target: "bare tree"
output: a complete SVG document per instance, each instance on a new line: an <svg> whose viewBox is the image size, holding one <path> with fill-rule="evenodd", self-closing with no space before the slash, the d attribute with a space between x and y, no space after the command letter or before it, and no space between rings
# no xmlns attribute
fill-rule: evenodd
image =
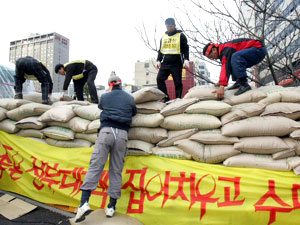
<svg viewBox="0 0 300 225"><path fill-rule="evenodd" d="M296 50L300 48L300 12L296 9L300 7L300 0L293 0L289 1L279 0L229 0L231 1L211 0L206 1L200 0L191 0L185 5L180 0L171 0L177 7L178 11L183 15L176 14L175 18L179 27L183 30L189 41L190 51L196 58L209 62L215 65L220 65L219 62L208 59L202 55L202 48L209 42L223 43L239 37L245 37L262 40L268 50L268 54L262 62L253 73L248 76L249 79L261 85L273 80L275 84L279 84L278 79L285 75L293 76L296 81L300 79L295 73L300 67L300 51ZM158 46L157 42L158 38L154 38L152 44L149 40L147 31L144 24L141 29L137 29L146 46L152 50L158 51ZM156 37L156 32L153 36Z"/></svg>
<svg viewBox="0 0 300 225"><path fill-rule="evenodd" d="M219 0L210 1L191 0L190 3L195 7L198 14L194 16L191 12L190 7L178 7L185 16L188 22L182 22L177 18L181 28L189 38L190 46L200 59L207 60L202 55L202 49L207 42L225 42L240 37L247 37L262 40L269 51L265 59L257 69L265 71L258 76L254 77L249 77L250 80L255 80L261 84L267 79L259 79L266 74L270 74L275 84L278 84L278 76L285 74L291 74L295 79L299 79L295 74L295 60L299 59L299 51L295 51L299 46L299 38L300 14L297 8L300 4L299 0L286 1L274 0L235 0L223 2ZM212 17L212 22L208 23L202 22L201 18L210 17ZM285 4L285 7L280 7L281 4Z"/></svg>

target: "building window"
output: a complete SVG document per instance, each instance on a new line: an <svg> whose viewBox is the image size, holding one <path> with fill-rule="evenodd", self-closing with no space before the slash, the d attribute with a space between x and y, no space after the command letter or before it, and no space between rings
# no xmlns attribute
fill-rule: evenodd
<svg viewBox="0 0 300 225"><path fill-rule="evenodd" d="M149 72L146 72L146 75L149 75Z"/></svg>
<svg viewBox="0 0 300 225"><path fill-rule="evenodd" d="M199 69L204 69L204 66L199 66Z"/></svg>
<svg viewBox="0 0 300 225"><path fill-rule="evenodd" d="M145 63L144 66L144 68L149 68L149 63Z"/></svg>
<svg viewBox="0 0 300 225"><path fill-rule="evenodd" d="M203 71L201 71L200 74L204 75L206 73Z"/></svg>
<svg viewBox="0 0 300 225"><path fill-rule="evenodd" d="M146 81L146 84L149 84L149 81Z"/></svg>

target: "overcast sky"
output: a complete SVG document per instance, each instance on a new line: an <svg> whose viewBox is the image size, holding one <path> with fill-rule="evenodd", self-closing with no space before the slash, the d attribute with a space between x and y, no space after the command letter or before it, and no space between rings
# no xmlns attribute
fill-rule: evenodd
<svg viewBox="0 0 300 225"><path fill-rule="evenodd" d="M93 62L98 68L98 72L96 84L106 85L109 74L114 70L120 76L124 83L134 83L134 65L137 60L143 61L152 58L156 58L156 53L146 48L135 29L136 27L140 27L143 21L147 26L147 29L152 32L157 24L157 32L160 36L165 32L164 19L169 17L173 17L175 10L172 1L164 0L132 0L128 1L116 0L103 1L93 0L87 0L83 1L75 0L53 0L49 1L33 0L6 0L1 2L1 12L0 16L1 26L0 45L0 65L9 61L9 42L15 40L25 38L32 33L45 33L56 32L70 39L70 60L81 59L87 59ZM214 74L216 71L209 71Z"/></svg>

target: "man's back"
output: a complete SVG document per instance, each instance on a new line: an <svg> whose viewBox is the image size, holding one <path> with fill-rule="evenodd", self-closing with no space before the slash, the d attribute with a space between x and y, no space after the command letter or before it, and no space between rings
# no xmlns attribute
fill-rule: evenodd
<svg viewBox="0 0 300 225"><path fill-rule="evenodd" d="M136 106L133 97L124 91L117 87L116 87L109 93L103 94L100 99L99 108L103 110L101 114L101 127L111 124L111 123L118 124L121 126L123 125L125 130L128 130L132 120L132 118L136 113ZM121 129L123 129L120 127L116 127Z"/></svg>

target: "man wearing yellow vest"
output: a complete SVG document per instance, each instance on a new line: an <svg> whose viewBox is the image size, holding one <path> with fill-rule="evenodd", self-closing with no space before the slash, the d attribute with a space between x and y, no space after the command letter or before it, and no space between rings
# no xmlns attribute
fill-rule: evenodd
<svg viewBox="0 0 300 225"><path fill-rule="evenodd" d="M182 67L186 68L189 67L189 47L187 43L187 39L185 35L181 31L176 29L175 20L172 18L167 18L165 23L167 30L165 34L161 39L160 44L160 49L158 52L157 62L157 66L159 70L157 77L157 87L168 96L163 100L164 102L169 101L169 97L166 86L165 81L171 73L174 81L175 87L176 98L181 98L183 86L182 83Z"/></svg>
<svg viewBox="0 0 300 225"><path fill-rule="evenodd" d="M63 65L61 64L56 65L55 70L55 72L61 75L65 75L65 79L63 87L63 91L62 95L64 96L67 93L68 87L71 81L72 78L73 80L75 92L74 95L76 96L79 101L84 101L83 93L83 89L86 82L87 83L89 92L92 102L98 104L99 100L98 99L97 91L94 82L98 71L96 66L91 62L87 60L77 60L70 62Z"/></svg>
<svg viewBox="0 0 300 225"><path fill-rule="evenodd" d="M25 79L32 80L37 80L41 83L42 101L43 104L52 104L48 96L52 94L53 84L49 71L43 63L32 57L28 56L22 58L21 58L20 58L16 61L15 78L14 76L15 82L15 84L14 88L15 90L15 94L14 98L17 99L22 99L23 97L22 93L23 85L23 83L27 80Z"/></svg>

